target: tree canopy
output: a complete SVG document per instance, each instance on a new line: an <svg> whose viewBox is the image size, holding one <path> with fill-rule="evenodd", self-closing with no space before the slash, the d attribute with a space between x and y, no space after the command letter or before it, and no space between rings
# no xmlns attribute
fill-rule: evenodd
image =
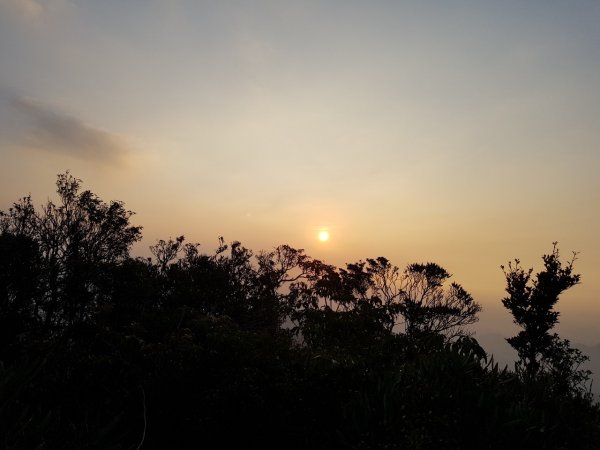
<svg viewBox="0 0 600 450"><path fill-rule="evenodd" d="M555 333L551 335L550 330L558 323L559 313L555 308L561 294L580 282L580 275L573 272L576 253L565 265L560 259L559 250L555 241L551 253L543 256L544 269L532 277L533 269L526 270L522 268L519 260L509 263L508 268L502 266L506 279L508 296L502 300L503 304L512 314L516 324L523 328L516 336L507 339L510 345L518 352L519 358L518 370L522 372L527 380L534 383L539 381L540 376L550 376L554 378L553 387L562 391L585 390L590 373L579 368L587 359L580 351L571 347L568 340L563 340Z"/></svg>
<svg viewBox="0 0 600 450"><path fill-rule="evenodd" d="M337 268L287 245L255 253L238 242L219 239L216 251L207 253L181 236L160 240L150 247L152 258L132 257L131 246L141 239L141 227L131 225L132 213L119 201L105 202L89 191L81 191L81 181L66 173L58 176L58 203L49 201L37 210L28 196L0 215L0 443L5 448L115 449L214 448L466 448L592 449L600 443L600 410L584 387L586 374L575 367L584 357L550 331L559 317L554 307L561 293L579 282L572 261L563 266L556 248L544 258L544 270L534 278L516 262L505 269L508 296L503 301L524 331L509 340L522 358L517 370L497 366L469 331L482 307L459 283L449 283L450 272L433 262L414 263L401 270L384 257L369 258Z"/></svg>

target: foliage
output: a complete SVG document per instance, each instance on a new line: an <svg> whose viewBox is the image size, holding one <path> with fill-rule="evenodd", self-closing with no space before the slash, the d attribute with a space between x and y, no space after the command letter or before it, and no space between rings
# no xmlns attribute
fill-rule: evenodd
<svg viewBox="0 0 600 450"><path fill-rule="evenodd" d="M27 276L37 292L29 296L31 315L30 319L47 330L51 329L58 330L65 325L70 325L90 319L101 298L98 286L102 279L104 266L117 264L128 258L131 245L141 238L141 227L130 226L129 221L132 213L126 210L121 202L105 203L90 191L80 192L80 181L67 173L57 176L58 205L51 201L43 205L40 212L36 211L30 197L23 198L6 212L0 212L0 232L5 240L19 240L20 248L13 246L4 253L4 261L21 257L22 252L34 260L31 265L22 265L23 271L32 266L41 268L35 273L21 273L11 279ZM8 296L17 302L17 287L4 284L4 290L9 289Z"/></svg>
<svg viewBox="0 0 600 450"><path fill-rule="evenodd" d="M586 358L555 335L535 338L536 384L492 361L466 328L476 320L481 307L458 283L443 287L450 274L435 263L411 264L402 272L385 258L366 259L338 269L287 245L255 254L238 242L228 244L220 237L216 252L202 253L198 244L186 242L184 236L159 241L151 247L152 259L131 257L131 245L141 237L141 228L130 225L131 214L120 202L105 203L89 191L80 192L80 181L67 174L58 176L59 205L49 202L37 212L28 197L0 216L0 447L8 449L35 448L45 449L284 448L491 448L597 448L600 441L600 411L580 389L585 373L573 368ZM545 298L546 318L557 318L551 300L563 291L545 287L579 279L559 264L557 251L545 259L554 276L541 275L531 287L527 273L515 266L510 279L514 300L507 301L527 328L535 325L527 315L545 310L535 303ZM523 347L525 357L531 354L531 345Z"/></svg>
<svg viewBox="0 0 600 450"><path fill-rule="evenodd" d="M405 272L401 309L402 313L406 320L406 332L410 335L428 333L444 333L450 338L464 335L464 327L473 324L476 320L481 307L463 287L456 283L452 283L447 291L443 291L443 283L451 276L445 269L434 263L412 264L408 266Z"/></svg>
<svg viewBox="0 0 600 450"><path fill-rule="evenodd" d="M557 334L551 334L550 330L558 323L559 313L554 308L562 293L580 282L580 275L573 273L573 265L577 254L563 266L556 243L554 243L552 253L543 256L544 269L532 278L533 269L525 270L521 267L519 260L509 264L507 269L503 268L507 283L507 296L502 302L511 313L516 324L522 327L521 332L507 340L518 353L520 359L517 368L528 382L537 382L542 377L548 377L553 380L552 394L586 393L585 384L589 379L589 371L580 370L580 365L588 359L579 350L570 348L569 341L560 339Z"/></svg>

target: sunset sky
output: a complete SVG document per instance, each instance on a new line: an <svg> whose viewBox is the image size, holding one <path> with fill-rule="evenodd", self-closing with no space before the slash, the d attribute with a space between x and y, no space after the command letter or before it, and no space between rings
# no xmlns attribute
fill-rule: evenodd
<svg viewBox="0 0 600 450"><path fill-rule="evenodd" d="M566 260L572 250L581 252L576 266L583 281L559 302L562 336L588 345L600 342L600 2L594 1L282 1L154 1L0 0L0 210L30 192L37 206L53 196L56 175L68 169L104 200L119 199L135 212L134 223L144 225L144 241L134 249L141 256L156 239L182 235L211 252L221 234L228 241L237 240L256 251L286 243L334 265L382 255L401 267L411 262L434 261L446 268L484 307L477 329L492 333L511 333L511 319L500 303L505 287L500 265L519 257L525 266L541 267L541 257L557 241ZM319 240L320 231L329 231L329 240Z"/></svg>

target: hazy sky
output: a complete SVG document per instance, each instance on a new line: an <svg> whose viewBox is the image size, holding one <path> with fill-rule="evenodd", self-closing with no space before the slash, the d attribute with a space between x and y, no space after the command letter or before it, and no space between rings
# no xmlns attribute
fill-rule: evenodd
<svg viewBox="0 0 600 450"><path fill-rule="evenodd" d="M495 333L510 330L510 318L500 305L504 286L500 265L517 256L525 265L540 268L541 258L557 240L565 257L573 250L581 251L577 267L584 280L559 302L564 336L589 344L600 342L600 237L600 3L596 1L294 1L154 1L0 0L0 210L30 192L38 205L53 195L56 174L68 169L105 200L119 199L136 212L135 222L144 226L144 243L135 249L139 255L156 239L183 234L210 252L221 235L260 251L286 242L334 265L384 255L401 267L412 261L436 261L447 269L484 305L480 329ZM324 244L316 239L321 227L328 227L332 238Z"/></svg>

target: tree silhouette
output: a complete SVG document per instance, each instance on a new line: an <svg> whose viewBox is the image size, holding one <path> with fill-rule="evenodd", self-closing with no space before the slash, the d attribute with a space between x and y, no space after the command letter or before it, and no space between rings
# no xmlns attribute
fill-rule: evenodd
<svg viewBox="0 0 600 450"><path fill-rule="evenodd" d="M281 448L487 448L594 449L600 441L600 409L580 388L587 374L576 367L586 358L550 331L559 314L552 309L560 293L580 280L571 265L561 266L557 249L544 258L546 268L534 279L516 263L506 270L509 292L506 303L525 330L513 339L533 375L498 367L470 335L468 328L482 307L458 284L446 285L451 275L436 263L410 264L403 272L383 257L347 264L338 269L285 244L257 255L236 241L227 244L220 237L217 250L206 254L181 236L151 245L151 258L130 257L130 246L141 237L141 228L130 225L131 213L119 202L105 203L89 191L80 192L80 181L66 173L58 177L59 203L48 202L37 212L28 196L0 215L0 446L7 449L34 448Z"/></svg>
<svg viewBox="0 0 600 450"><path fill-rule="evenodd" d="M30 240L37 249L42 267L41 290L40 296L31 298L35 319L47 329L73 324L88 319L100 299L97 288L103 275L103 267L125 260L133 243L141 239L141 227L130 226L131 212L126 210L121 202L113 201L107 204L88 190L80 192L81 181L67 172L59 175L56 183L59 203L48 201L39 212L35 210L30 196L23 198L6 212L0 212L0 233L4 235L23 236Z"/></svg>
<svg viewBox="0 0 600 450"><path fill-rule="evenodd" d="M40 312L38 308L41 291L41 282L42 269L40 255L37 243L27 236L2 233L0 237L0 360L14 358L16 355L13 347L24 337L39 331L38 320Z"/></svg>
<svg viewBox="0 0 600 450"><path fill-rule="evenodd" d="M576 253L564 266L561 261L556 241L551 253L543 256L544 269L532 277L533 269L524 270L518 259L508 264L508 268L501 266L506 278L508 296L502 300L503 305L510 311L516 324L523 328L516 336L506 339L518 353L520 359L518 367L528 381L534 381L542 375L553 376L555 388L561 386L563 391L577 388L588 378L589 372L579 370L580 364L587 359L579 350L570 348L569 341L560 339L557 334L551 334L550 330L558 323L559 313L554 308L562 293L580 282L580 275L573 273L573 266L576 259Z"/></svg>
<svg viewBox="0 0 600 450"><path fill-rule="evenodd" d="M400 310L405 318L406 333L410 335L423 334L443 334L449 339L468 334L465 327L474 323L478 320L477 315L481 310L480 304L474 301L471 295L459 284L453 282L446 291L443 286L445 281L452 276L445 269L434 263L410 264L405 271L402 281L402 290Z"/></svg>
<svg viewBox="0 0 600 450"><path fill-rule="evenodd" d="M348 264L343 268L337 268L309 258L304 259L287 296L292 308L291 317L298 322L306 342L322 345L325 334L329 334L328 328L335 329L338 334L345 328L342 340L346 342L356 341L358 331L363 334L366 341L400 333L399 325L404 323L406 335L414 338L426 336L440 337L448 341L469 333L465 327L477 321L477 314L482 308L466 290L456 283L452 283L448 289L443 284L451 276L446 270L434 263L412 264L402 273L384 257Z"/></svg>

